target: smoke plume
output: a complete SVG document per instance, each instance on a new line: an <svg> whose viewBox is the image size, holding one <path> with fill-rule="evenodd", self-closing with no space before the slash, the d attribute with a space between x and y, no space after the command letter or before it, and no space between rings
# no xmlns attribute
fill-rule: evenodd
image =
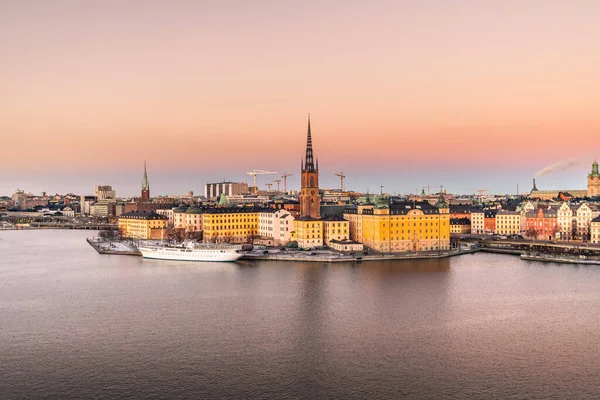
<svg viewBox="0 0 600 400"><path fill-rule="evenodd" d="M568 169L577 165L581 162L576 159L571 159L569 160L561 161L550 165L545 167L536 173L534 177L540 177L556 171L560 171Z"/></svg>

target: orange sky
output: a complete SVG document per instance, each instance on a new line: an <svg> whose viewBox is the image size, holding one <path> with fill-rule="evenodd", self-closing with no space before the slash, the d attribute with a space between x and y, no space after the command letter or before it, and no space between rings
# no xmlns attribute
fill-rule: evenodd
<svg viewBox="0 0 600 400"><path fill-rule="evenodd" d="M436 168L447 170L489 169L501 191L529 181L537 170L560 159L578 158L587 166L596 154L600 124L600 45L600 1L314 1L296 2L274 1L129 1L31 1L5 2L0 13L0 46L4 58L0 66L0 130L3 146L3 171L24 182L6 179L0 185L0 193L9 193L18 185L27 189L28 175L48 169L76 169L103 181L88 184L111 183L118 169L137 177L120 192L137 191L139 167L146 158L156 171L195 171L195 183L167 189L182 192L201 186L198 182L222 178L245 180L244 172L253 168L296 172L304 147L307 112L312 114L316 151L333 187L335 170L368 170L384 174ZM522 173L505 180L497 169L508 161L521 165ZM355 182L356 189L365 190L371 184L367 174ZM444 182L447 187L468 190L464 183ZM395 191L408 191L400 176ZM396 185L390 175L388 186Z"/></svg>

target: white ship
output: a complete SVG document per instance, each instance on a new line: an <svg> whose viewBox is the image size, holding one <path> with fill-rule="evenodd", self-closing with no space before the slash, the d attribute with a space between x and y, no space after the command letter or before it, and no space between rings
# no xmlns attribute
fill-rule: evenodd
<svg viewBox="0 0 600 400"><path fill-rule="evenodd" d="M169 245L158 245L140 246L138 248L144 258L183 261L207 261L222 262L235 261L242 257L241 246L225 244L204 244L189 243L177 246Z"/></svg>

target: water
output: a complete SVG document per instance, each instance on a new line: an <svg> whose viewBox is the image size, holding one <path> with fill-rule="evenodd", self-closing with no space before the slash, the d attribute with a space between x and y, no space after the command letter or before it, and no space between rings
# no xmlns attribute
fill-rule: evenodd
<svg viewBox="0 0 600 400"><path fill-rule="evenodd" d="M340 399L598 399L600 391L600 267L526 263L514 256L482 254L468 255L444 260L342 264L247 262L224 264L144 260L135 257L99 255L83 240L91 232L71 231L0 231L0 398L5 399L110 399L114 398L195 399L335 398Z"/></svg>

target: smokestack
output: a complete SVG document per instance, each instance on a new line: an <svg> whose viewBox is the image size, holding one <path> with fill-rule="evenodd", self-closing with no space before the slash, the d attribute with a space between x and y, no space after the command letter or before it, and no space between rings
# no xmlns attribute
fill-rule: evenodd
<svg viewBox="0 0 600 400"><path fill-rule="evenodd" d="M532 191L538 191L537 187L536 186L536 181L534 177L533 179L533 187Z"/></svg>

